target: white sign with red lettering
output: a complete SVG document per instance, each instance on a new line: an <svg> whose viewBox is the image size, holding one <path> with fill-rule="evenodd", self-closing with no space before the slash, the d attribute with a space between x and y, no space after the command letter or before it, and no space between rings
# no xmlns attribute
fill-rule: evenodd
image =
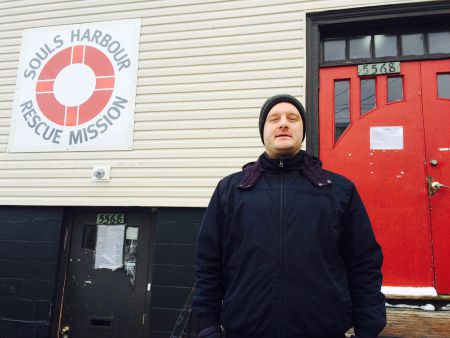
<svg viewBox="0 0 450 338"><path fill-rule="evenodd" d="M131 19L78 25L41 28L25 30L23 36L8 146L8 152L79 151L112 150L131 150L133 142L134 112L138 63L139 42L141 19Z"/></svg>

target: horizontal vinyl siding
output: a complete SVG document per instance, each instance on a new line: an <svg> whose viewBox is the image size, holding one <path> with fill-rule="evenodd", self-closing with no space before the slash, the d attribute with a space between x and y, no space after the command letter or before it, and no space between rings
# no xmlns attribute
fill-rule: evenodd
<svg viewBox="0 0 450 338"><path fill-rule="evenodd" d="M54 0L40 1L23 0L2 2L0 13L0 205L69 205L206 206L213 189L220 178L239 169L245 163L254 159L262 150L257 125L259 109L266 98L277 93L286 92L301 98L304 92L304 12L395 3L400 1L268 1L260 0L226 1L215 0L121 1L110 0L58 1ZM134 143L132 151L35 153L6 153L19 57L22 31L29 28L112 20L129 18L142 18L137 94L136 99ZM93 165L111 165L111 182L103 183L92 183L90 178Z"/></svg>

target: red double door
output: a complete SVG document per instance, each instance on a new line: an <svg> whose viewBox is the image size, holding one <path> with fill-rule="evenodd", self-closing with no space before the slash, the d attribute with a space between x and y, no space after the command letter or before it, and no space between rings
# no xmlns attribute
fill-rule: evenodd
<svg viewBox="0 0 450 338"><path fill-rule="evenodd" d="M355 183L367 207L377 238L383 249L385 259L383 267L384 286L434 287L439 294L450 294L450 189L439 185L450 185L450 60L401 62L401 72L397 74L378 75L370 77L359 77L357 66L322 68L320 72L319 119L320 131L320 156L326 168L345 175Z"/></svg>

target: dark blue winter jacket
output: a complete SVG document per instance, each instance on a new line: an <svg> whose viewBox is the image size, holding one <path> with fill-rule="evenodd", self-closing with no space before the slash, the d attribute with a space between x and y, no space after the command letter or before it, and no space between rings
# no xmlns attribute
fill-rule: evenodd
<svg viewBox="0 0 450 338"><path fill-rule="evenodd" d="M244 177L244 171L233 174L220 181L213 195L203 220L198 238L197 279L193 309L199 320L201 329L221 324L226 329L228 338L264 338L341 337L354 324L358 337L376 337L385 325L386 319L384 297L380 290L382 278L381 272L382 252L375 239L366 211L354 186L349 180L332 172L322 171L333 184L325 187L314 186L301 171L306 153L301 152L296 157L278 160L271 159L263 154L259 161L261 174L251 187L244 188L240 185Z"/></svg>

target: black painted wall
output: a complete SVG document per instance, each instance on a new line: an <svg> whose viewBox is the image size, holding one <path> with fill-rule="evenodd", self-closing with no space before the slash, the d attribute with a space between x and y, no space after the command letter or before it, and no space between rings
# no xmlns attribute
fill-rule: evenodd
<svg viewBox="0 0 450 338"><path fill-rule="evenodd" d="M63 208L51 207L18 207L0 206L0 338L40 338L49 337L49 330L52 318L52 304L55 298L55 282L58 264L59 248L63 218Z"/></svg>
<svg viewBox="0 0 450 338"><path fill-rule="evenodd" d="M195 262L197 233L206 208L159 208L156 217L156 230L153 255L153 272L150 311L150 338L168 338L174 326L195 281L195 273L194 268ZM196 324L194 319L191 338L196 336Z"/></svg>

